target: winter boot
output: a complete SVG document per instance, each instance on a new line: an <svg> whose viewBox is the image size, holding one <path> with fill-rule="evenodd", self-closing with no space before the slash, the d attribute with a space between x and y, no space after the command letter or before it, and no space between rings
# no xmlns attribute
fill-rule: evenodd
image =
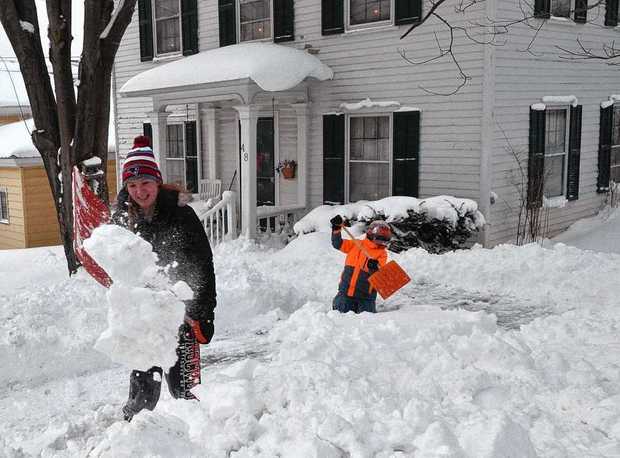
<svg viewBox="0 0 620 458"><path fill-rule="evenodd" d="M130 378L130 387L128 400L122 410L126 421L131 421L132 418L143 409L153 410L158 402L160 396L162 376L162 369L158 367L153 367L146 372L137 370L132 370Z"/></svg>

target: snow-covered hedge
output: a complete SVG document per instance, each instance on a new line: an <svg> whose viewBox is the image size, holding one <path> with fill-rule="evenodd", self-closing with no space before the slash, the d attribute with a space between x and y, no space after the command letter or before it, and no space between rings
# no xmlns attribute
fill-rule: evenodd
<svg viewBox="0 0 620 458"><path fill-rule="evenodd" d="M390 225L394 234L390 249L398 252L414 247L421 247L432 253L440 253L464 247L469 238L484 226L485 221L475 201L448 196L437 196L423 199L401 196L394 196L375 201L360 201L352 204L335 206L325 205L317 207L295 224L294 229L296 234L315 232L329 232L331 228L329 222L332 217L338 214L356 223L354 233L361 234L372 220L386 220Z"/></svg>

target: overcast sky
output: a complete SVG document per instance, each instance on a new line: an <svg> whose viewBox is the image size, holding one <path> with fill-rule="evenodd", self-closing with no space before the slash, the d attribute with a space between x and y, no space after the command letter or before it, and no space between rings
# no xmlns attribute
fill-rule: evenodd
<svg viewBox="0 0 620 458"><path fill-rule="evenodd" d="M81 53L82 45L81 39L82 35L83 15L83 0L73 0L72 25L72 30L74 38L72 45L72 56L77 56ZM46 11L45 0L35 0L39 20L39 24L44 52L47 56L48 52L47 28L48 24ZM0 56L4 57L11 56L15 56L10 43L0 24Z"/></svg>

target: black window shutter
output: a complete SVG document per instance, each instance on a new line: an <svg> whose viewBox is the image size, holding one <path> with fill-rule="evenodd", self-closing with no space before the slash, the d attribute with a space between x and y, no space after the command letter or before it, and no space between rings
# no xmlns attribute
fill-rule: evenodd
<svg viewBox="0 0 620 458"><path fill-rule="evenodd" d="M610 162L612 134L613 110L613 105L609 105L608 107L602 108L601 106L600 113L599 149L598 156L598 169L597 192L606 192L609 190L610 174Z"/></svg>
<svg viewBox="0 0 620 458"><path fill-rule="evenodd" d="M153 32L152 13L151 0L139 0L138 4L139 22L140 52L141 61L148 61L152 60L154 56L153 47Z"/></svg>
<svg viewBox="0 0 620 458"><path fill-rule="evenodd" d="M550 0L535 0L534 9L534 16L538 18L550 18Z"/></svg>
<svg viewBox="0 0 620 458"><path fill-rule="evenodd" d="M196 121L185 122L185 150L186 162L185 160L186 168L186 187L188 191L196 193L198 192L197 174L197 159L194 158L197 156L197 136ZM186 157L192 157L191 159Z"/></svg>
<svg viewBox="0 0 620 458"><path fill-rule="evenodd" d="M422 0L395 0L395 25L415 23L421 21L422 7Z"/></svg>
<svg viewBox="0 0 620 458"><path fill-rule="evenodd" d="M197 0L182 0L181 4L182 20L183 55L190 55L198 53L198 17Z"/></svg>
<svg viewBox="0 0 620 458"><path fill-rule="evenodd" d="M149 138L150 139L151 147L153 144L153 138L152 127L151 123L143 123L143 135Z"/></svg>
<svg viewBox="0 0 620 458"><path fill-rule="evenodd" d="M587 19L588 0L575 0L574 22L579 23L586 23Z"/></svg>
<svg viewBox="0 0 620 458"><path fill-rule="evenodd" d="M345 115L323 115L323 202L326 204L344 204L344 174L345 170L344 153L345 148L344 125Z"/></svg>
<svg viewBox="0 0 620 458"><path fill-rule="evenodd" d="M420 111L410 111L408 112L394 113L393 118L393 168L392 195L416 197L419 195L419 165Z"/></svg>
<svg viewBox="0 0 620 458"><path fill-rule="evenodd" d="M274 0L274 42L294 41L294 0Z"/></svg>
<svg viewBox="0 0 620 458"><path fill-rule="evenodd" d="M344 31L344 0L321 0L321 15L322 35L327 35L343 33Z"/></svg>
<svg viewBox="0 0 620 458"><path fill-rule="evenodd" d="M220 47L234 44L237 42L236 33L236 12L235 8L236 0L218 0L219 34Z"/></svg>
<svg viewBox="0 0 620 458"><path fill-rule="evenodd" d="M570 129L569 146L568 159L567 182L567 191L566 198L569 200L577 200L579 193L580 154L581 146L582 114L582 106L580 105L575 107L571 106L570 113Z"/></svg>
<svg viewBox="0 0 620 458"><path fill-rule="evenodd" d="M618 0L606 0L605 26L618 26Z"/></svg>
<svg viewBox="0 0 620 458"><path fill-rule="evenodd" d="M545 142L546 114L545 110L535 110L530 108L529 148L528 165L527 208L536 208L542 206L542 201L544 181L544 164Z"/></svg>

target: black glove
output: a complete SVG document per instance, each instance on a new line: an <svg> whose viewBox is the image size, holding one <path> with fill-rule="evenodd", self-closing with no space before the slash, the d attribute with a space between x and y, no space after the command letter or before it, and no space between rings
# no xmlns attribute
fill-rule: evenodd
<svg viewBox="0 0 620 458"><path fill-rule="evenodd" d="M376 271L379 269L379 265L378 260L374 259L369 259L367 262L367 266L369 271Z"/></svg>
<svg viewBox="0 0 620 458"><path fill-rule="evenodd" d="M330 221L332 228L332 230L335 230L340 229L344 222L343 218L339 215L337 215L330 220Z"/></svg>
<svg viewBox="0 0 620 458"><path fill-rule="evenodd" d="M184 320L191 328L193 333L196 340L199 344L208 344L212 338L214 333L214 324L213 320L195 320L186 315Z"/></svg>

